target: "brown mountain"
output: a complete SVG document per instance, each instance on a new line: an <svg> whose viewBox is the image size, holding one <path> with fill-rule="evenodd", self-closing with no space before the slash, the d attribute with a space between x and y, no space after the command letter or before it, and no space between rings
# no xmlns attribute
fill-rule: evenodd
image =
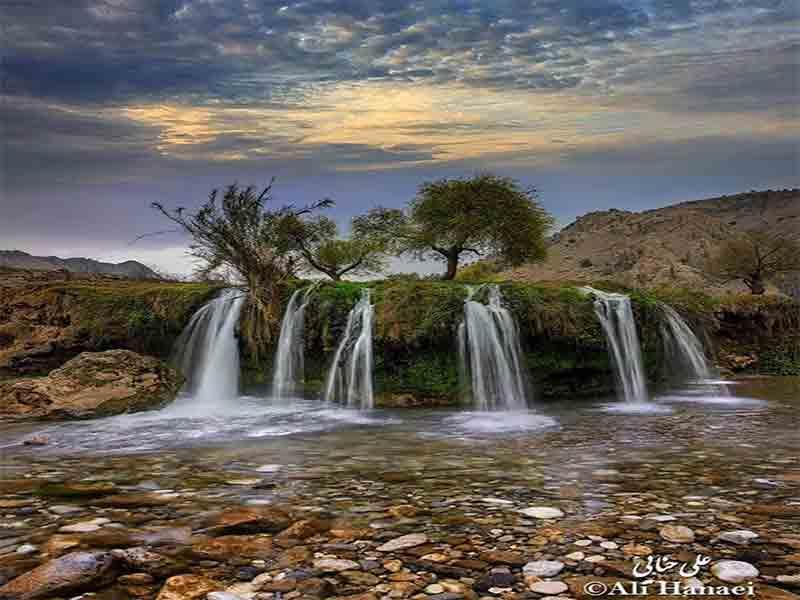
<svg viewBox="0 0 800 600"><path fill-rule="evenodd" d="M31 255L17 250L4 251L0 250L0 267L7 267L19 269L27 269L51 271L56 270L65 270L70 272L118 276L133 279L156 279L160 278L155 272L141 263L132 260L119 263L110 263L84 258L69 258L65 259L53 256L44 257Z"/></svg>
<svg viewBox="0 0 800 600"><path fill-rule="evenodd" d="M707 259L715 253L721 242L741 232L762 228L793 235L800 235L800 189L752 192L683 203L643 212L631 212L614 209L589 213L579 218L552 237L547 258L543 263L524 266L506 273L510 278L520 280L565 280L586 281L609 279L634 287L679 286L698 288L714 293L729 291L746 291L743 285L731 284L723 287L709 279L703 269ZM786 292L797 293L800 275L775 282Z"/></svg>

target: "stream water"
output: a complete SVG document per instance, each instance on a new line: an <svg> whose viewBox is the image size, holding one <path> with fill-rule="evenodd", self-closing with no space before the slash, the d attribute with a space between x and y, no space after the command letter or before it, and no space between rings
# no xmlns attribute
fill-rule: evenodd
<svg viewBox="0 0 800 600"><path fill-rule="evenodd" d="M521 553L525 560L560 558L579 549L589 558L567 561L565 576L609 572L605 559L627 564L622 545L645 544L658 554L671 553L676 546L660 540L657 529L670 520L697 531L703 553L753 562L768 577L793 574L791 545L800 542L800 437L800 378L766 378L735 382L730 396L698 398L678 393L654 400L673 409L663 414L612 414L602 409L606 401L562 401L537 406L537 411L472 412L431 410L355 411L315 401L291 403L241 396L226 415L190 413L188 396L165 410L89 421L45 424L0 425L0 501L13 508L0 512L0 557L25 543L46 545L60 527L100 519L109 524L87 538L89 544L119 544L138 535L178 535L178 525L200 530L208 514L241 506L286 505L299 515L330 515L367 542L313 541L313 551L361 560L372 557L379 580L390 581L373 546L404 533L426 534L444 554L458 556L454 545L465 539L483 561L495 550ZM60 485L112 485L116 496L100 506L93 498L48 496L34 490ZM243 562L236 551L219 563L192 563L194 571L235 582ZM752 530L766 543L750 548L712 541L720 530ZM525 518L520 512L531 505L561 511L565 516L554 524ZM45 446L23 446L33 434L48 438ZM486 569L471 565L467 581L478 581ZM130 598L110 591L98 599ZM142 497L157 507L135 508ZM142 597L156 598L157 586ZM337 583L348 594L353 584Z"/></svg>

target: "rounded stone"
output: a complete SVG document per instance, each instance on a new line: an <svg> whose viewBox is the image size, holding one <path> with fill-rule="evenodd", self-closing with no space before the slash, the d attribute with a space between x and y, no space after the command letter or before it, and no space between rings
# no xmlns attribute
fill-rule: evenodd
<svg viewBox="0 0 800 600"><path fill-rule="evenodd" d="M524 565L523 569L523 573L528 576L545 577L553 577L562 571L565 565L561 561L540 560L530 562Z"/></svg>
<svg viewBox="0 0 800 600"><path fill-rule="evenodd" d="M530 585L529 589L533 592L549 596L560 594L568 590L568 586L564 583L559 581L540 581L542 582L537 582Z"/></svg>
<svg viewBox="0 0 800 600"><path fill-rule="evenodd" d="M541 519L554 519L564 517L564 512L557 508L540 506L533 506L518 511L526 516Z"/></svg>
<svg viewBox="0 0 800 600"><path fill-rule="evenodd" d="M711 568L711 573L718 579L727 583L739 583L751 580L759 576L759 572L757 568L749 563L743 561L723 560L714 564Z"/></svg>
<svg viewBox="0 0 800 600"><path fill-rule="evenodd" d="M693 531L688 527L677 525L666 525L660 529L659 534L665 540L676 543L689 543L694 541L695 535Z"/></svg>

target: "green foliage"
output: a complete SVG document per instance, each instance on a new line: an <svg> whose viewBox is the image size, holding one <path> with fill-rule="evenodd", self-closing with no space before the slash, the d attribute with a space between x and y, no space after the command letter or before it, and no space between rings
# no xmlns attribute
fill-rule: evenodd
<svg viewBox="0 0 800 600"><path fill-rule="evenodd" d="M759 363L759 372L763 374L782 376L800 376L800 345L793 347L782 347L766 351L761 356Z"/></svg>
<svg viewBox="0 0 800 600"><path fill-rule="evenodd" d="M800 271L800 243L785 233L765 230L748 231L730 239L721 245L717 252L708 262L706 266L708 273L723 282L739 280L743 281L754 295L764 294L766 282L786 273Z"/></svg>
<svg viewBox="0 0 800 600"><path fill-rule="evenodd" d="M501 268L496 262L489 260L480 260L461 268L455 278L457 282L474 283L492 282L498 280Z"/></svg>
<svg viewBox="0 0 800 600"><path fill-rule="evenodd" d="M301 267L307 272L319 272L338 282L344 275L362 275L380 273L385 269L386 246L382 239L357 230L351 239L338 239L338 230L335 222L327 217L310 217L303 215L294 215L286 217L284 227L293 247L301 256Z"/></svg>
<svg viewBox="0 0 800 600"><path fill-rule="evenodd" d="M378 391L389 391L399 393L412 393L422 396L445 397L459 395L459 382L458 363L454 353L432 352L430 353L416 353L400 360L387 360L387 356L380 354L376 363L376 387Z"/></svg>
<svg viewBox="0 0 800 600"><path fill-rule="evenodd" d="M50 288L51 293L62 294L69 299L74 327L89 338L89 346L99 348L115 345L150 354L168 356L173 342L194 312L218 290L217 286L204 283L114 282L80 282L61 284Z"/></svg>
<svg viewBox="0 0 800 600"><path fill-rule="evenodd" d="M411 253L420 258L430 257L447 261L446 279L454 279L461 257L465 254L489 257L505 267L543 259L546 253L545 235L553 221L539 203L534 190L521 188L514 180L489 174L482 174L470 178L446 179L424 183L411 203L407 213L395 209L377 208L354 221L354 230L382 240L398 253Z"/></svg>

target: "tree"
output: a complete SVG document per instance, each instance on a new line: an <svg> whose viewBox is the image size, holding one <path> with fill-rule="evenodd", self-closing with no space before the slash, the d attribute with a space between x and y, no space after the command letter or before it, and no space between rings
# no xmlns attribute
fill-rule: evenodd
<svg viewBox="0 0 800 600"><path fill-rule="evenodd" d="M454 279L463 256L490 257L502 266L516 266L525 262L540 260L546 256L545 235L553 221L538 201L535 190L522 188L512 179L489 174L482 174L470 178L446 179L425 183L420 187L407 212L379 207L354 220L354 230L360 235L369 235L373 239L381 239L398 254L411 253L419 258L431 256L447 263L444 279Z"/></svg>
<svg viewBox="0 0 800 600"><path fill-rule="evenodd" d="M765 229L760 229L742 234L725 242L707 264L707 272L723 283L738 280L743 281L752 294L760 295L765 293L767 281L781 275L800 270L800 243L786 234L774 233Z"/></svg>
<svg viewBox="0 0 800 600"><path fill-rule="evenodd" d="M215 189L197 212L189 213L183 207L169 210L160 203L153 203L153 207L191 237L190 253L201 261L200 275L206 277L221 271L229 271L240 284L246 285L249 295L248 339L256 345L267 345L269 334L280 313L280 283L293 276L297 266L297 258L290 240L285 234L285 223L331 205L333 201L326 199L304 207L285 206L268 210L265 205L272 200L273 181L259 193L252 187L239 188L236 184L228 186L221 195Z"/></svg>
<svg viewBox="0 0 800 600"><path fill-rule="evenodd" d="M284 226L294 248L299 252L301 259L301 269L308 271L318 271L328 276L335 281L340 281L344 275L363 275L380 272L384 269L385 245L380 239L372 239L366 235L355 235L350 239L339 239L336 223L332 219L322 216L309 218L297 217L287 218Z"/></svg>

